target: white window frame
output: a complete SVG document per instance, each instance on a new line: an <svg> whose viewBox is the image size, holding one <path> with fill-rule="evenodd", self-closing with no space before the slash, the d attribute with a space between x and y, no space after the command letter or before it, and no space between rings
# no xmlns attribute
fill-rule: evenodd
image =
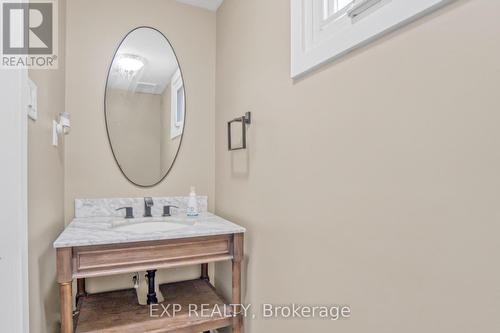
<svg viewBox="0 0 500 333"><path fill-rule="evenodd" d="M444 5L455 0L354 0L354 3L332 15L324 12L329 8L325 0L291 0L291 78L297 78L311 71L325 63L338 59L347 53L369 43L385 34L395 30L408 23L431 12ZM368 2L367 10L360 12L353 12L356 6L364 4Z"/></svg>
<svg viewBox="0 0 500 333"><path fill-rule="evenodd" d="M177 96L178 90L184 88L183 82L180 70L177 70L172 77L171 82L171 130L170 134L171 140L181 135L183 131L185 115L185 111L182 118L183 119L178 119L177 109L178 107L178 101ZM183 89L184 99L184 109L185 107L185 92Z"/></svg>

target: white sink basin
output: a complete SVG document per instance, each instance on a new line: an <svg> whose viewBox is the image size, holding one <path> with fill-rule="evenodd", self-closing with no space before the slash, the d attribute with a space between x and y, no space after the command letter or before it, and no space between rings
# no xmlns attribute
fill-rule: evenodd
<svg viewBox="0 0 500 333"><path fill-rule="evenodd" d="M148 233L162 231L168 231L184 229L189 227L191 225L172 222L138 222L140 223L124 224L114 228L123 231L128 231L136 233L140 232L141 233Z"/></svg>
<svg viewBox="0 0 500 333"><path fill-rule="evenodd" d="M155 232L179 230L191 227L195 224L193 221L187 221L176 218L169 217L167 218L144 218L128 219L119 220L112 222L112 228L117 230L124 231L129 231L135 233L150 233Z"/></svg>

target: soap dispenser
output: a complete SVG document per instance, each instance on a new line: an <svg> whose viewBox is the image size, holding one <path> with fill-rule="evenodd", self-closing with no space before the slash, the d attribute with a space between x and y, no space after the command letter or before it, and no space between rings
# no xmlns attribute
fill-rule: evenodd
<svg viewBox="0 0 500 333"><path fill-rule="evenodd" d="M195 188L194 186L191 186L188 202L187 212L187 216L198 216L198 209L197 198Z"/></svg>

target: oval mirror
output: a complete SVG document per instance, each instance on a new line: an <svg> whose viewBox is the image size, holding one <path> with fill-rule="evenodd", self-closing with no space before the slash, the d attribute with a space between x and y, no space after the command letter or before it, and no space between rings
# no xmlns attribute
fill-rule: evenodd
<svg viewBox="0 0 500 333"><path fill-rule="evenodd" d="M114 157L121 171L127 179L138 186L147 187L155 185L164 179L172 167L178 153L183 135L185 114L185 94L182 73L175 53L168 39L158 30L148 27L138 27L127 34L116 51L108 73L105 94L105 114L108 137Z"/></svg>

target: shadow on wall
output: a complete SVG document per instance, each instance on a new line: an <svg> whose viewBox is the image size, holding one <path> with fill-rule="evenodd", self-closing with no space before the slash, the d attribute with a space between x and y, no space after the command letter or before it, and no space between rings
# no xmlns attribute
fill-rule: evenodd
<svg viewBox="0 0 500 333"><path fill-rule="evenodd" d="M239 150L230 152L231 156L231 174L236 178L248 179L250 168L249 163L250 155L248 149Z"/></svg>
<svg viewBox="0 0 500 333"><path fill-rule="evenodd" d="M60 328L59 311L59 292L57 283L56 272L55 270L46 270L46 263L54 260L55 252L51 245L53 244L47 244L49 245L39 257L37 262L38 266L37 272L41 272L48 273L48 276L38 275L38 282L39 286L43 286L47 284L47 280L52 281L48 290L46 290L46 294L41 296L39 305L40 311L40 317L45 319L46 325L38 328L42 332L50 333L55 332L59 332ZM29 331L34 332L33 327Z"/></svg>

